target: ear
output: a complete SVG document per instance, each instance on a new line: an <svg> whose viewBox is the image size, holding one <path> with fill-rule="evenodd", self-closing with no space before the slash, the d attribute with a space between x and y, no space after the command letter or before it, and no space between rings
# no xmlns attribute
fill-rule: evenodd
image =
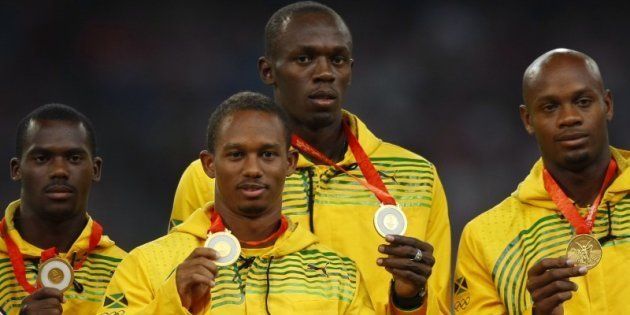
<svg viewBox="0 0 630 315"><path fill-rule="evenodd" d="M606 108L605 107L606 113L606 118L609 123L612 119L614 110L613 107L613 96L611 91L607 89L604 98L604 100Z"/></svg>
<svg viewBox="0 0 630 315"><path fill-rule="evenodd" d="M296 150L290 149L287 155L288 167L287 173L287 177L291 175L295 172L297 165L297 163L299 156L298 152Z"/></svg>
<svg viewBox="0 0 630 315"><path fill-rule="evenodd" d="M21 180L21 176L20 161L17 157L15 157L10 160L10 172L11 178L13 181L17 181Z"/></svg>
<svg viewBox="0 0 630 315"><path fill-rule="evenodd" d="M103 162L102 158L97 156L93 160L93 181L96 182L100 181L101 177L102 167L102 162Z"/></svg>
<svg viewBox="0 0 630 315"><path fill-rule="evenodd" d="M267 85L273 85L275 84L275 80L272 69L271 64L271 62L267 57L263 56L258 59L258 67L259 75L263 83Z"/></svg>
<svg viewBox="0 0 630 315"><path fill-rule="evenodd" d="M350 58L350 70L352 71L354 63L354 59L352 58ZM349 80L348 82L348 86L350 86L352 82L352 72L350 72Z"/></svg>
<svg viewBox="0 0 630 315"><path fill-rule="evenodd" d="M521 119L527 132L531 135L535 134L534 133L534 129L532 125L531 124L531 116L528 109L526 105L522 104L519 107L519 111Z"/></svg>
<svg viewBox="0 0 630 315"><path fill-rule="evenodd" d="M214 154L213 154L206 150L204 150L200 152L199 157L206 175L214 179L216 176L215 163L215 159Z"/></svg>

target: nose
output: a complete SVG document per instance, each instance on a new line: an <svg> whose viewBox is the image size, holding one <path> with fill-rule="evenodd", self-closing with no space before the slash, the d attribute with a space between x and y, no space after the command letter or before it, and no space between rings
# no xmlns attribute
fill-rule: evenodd
<svg viewBox="0 0 630 315"><path fill-rule="evenodd" d="M50 177L53 178L68 178L69 175L68 164L65 158L63 157L54 157L51 164L51 168Z"/></svg>
<svg viewBox="0 0 630 315"><path fill-rule="evenodd" d="M558 124L560 128L571 127L577 125L581 125L583 121L583 118L579 110L572 104L563 104L560 109L558 120Z"/></svg>
<svg viewBox="0 0 630 315"><path fill-rule="evenodd" d="M331 62L326 56L321 56L316 59L315 66L315 71L314 78L315 82L327 82L329 83L335 81L335 74Z"/></svg>
<svg viewBox="0 0 630 315"><path fill-rule="evenodd" d="M262 177L262 170L259 163L259 159L255 156L250 156L245 159L243 167L243 175L247 177L254 178L258 178Z"/></svg>

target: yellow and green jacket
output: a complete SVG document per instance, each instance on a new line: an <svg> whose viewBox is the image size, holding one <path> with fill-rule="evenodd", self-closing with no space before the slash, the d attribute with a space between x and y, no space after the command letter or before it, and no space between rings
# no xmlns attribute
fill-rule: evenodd
<svg viewBox="0 0 630 315"><path fill-rule="evenodd" d="M83 292L77 292L73 285L63 293L67 301L63 305L63 314L95 314L102 302L107 285L118 264L126 254L123 250L117 247L109 237L103 235L96 249L89 253L88 257L81 268L74 273L75 280L83 286ZM23 299L29 295L16 280L4 240L0 237L0 314L18 314ZM14 226L13 220L15 212L20 207L20 200L12 202L6 209L5 214L8 234L18 247L24 257L27 281L35 286L40 255L44 249L39 248L23 240ZM85 227L68 252L59 255L71 263L73 255L78 259L84 256L89 245L89 240L92 229L93 221L90 217Z"/></svg>
<svg viewBox="0 0 630 315"><path fill-rule="evenodd" d="M543 163L540 159L514 193L495 207L477 217L466 225L461 238L454 281L454 308L457 314L531 314L531 298L526 288L527 272L535 263L544 258L555 258L566 254L566 247L570 239L575 233L572 227L559 211L544 188L542 173ZM630 314L630 285L630 274L626 267L630 257L630 165L630 152L610 148L619 166L617 177L605 192L597 213L593 234L599 239L609 234L609 223L611 234L617 238L603 243L603 253L601 262L584 276L570 279L578 285L578 290L569 301L564 303L565 314Z"/></svg>
<svg viewBox="0 0 630 315"><path fill-rule="evenodd" d="M377 314L400 313L404 311L389 306L391 274L376 264L377 258L382 257L376 248L386 242L376 231L373 224L373 215L380 205L379 200L369 191L350 177L327 165L316 165L300 154L296 173L287 178L283 194L283 214L305 227L309 227L322 243L355 261L365 278L368 293ZM368 156L380 174L389 191L400 205L405 213L409 222L405 235L414 237L434 245L436 262L429 280L426 301L420 309L408 310L413 313L445 314L450 312L450 227L445 194L434 165L422 157L404 149L379 139L354 115L344 112L354 133ZM179 224L195 210L214 199L214 181L204 173L201 163L197 159L183 173L176 192L171 219L171 226ZM349 149L340 164L357 177L364 178L352 153Z"/></svg>
<svg viewBox="0 0 630 315"><path fill-rule="evenodd" d="M374 314L359 272L354 262L348 258L341 256L319 244L316 237L300 225L291 222L288 229L270 248L250 250L244 248L240 258L235 264L218 268L215 287L211 290L209 303L204 314L265 314L267 308L271 314ZM176 286L176 269L190 254L195 248L203 246L210 226L211 203L194 212L184 223L174 228L168 235L134 249L118 268L107 290L107 296L116 302L103 305L98 314L191 314L182 305Z"/></svg>

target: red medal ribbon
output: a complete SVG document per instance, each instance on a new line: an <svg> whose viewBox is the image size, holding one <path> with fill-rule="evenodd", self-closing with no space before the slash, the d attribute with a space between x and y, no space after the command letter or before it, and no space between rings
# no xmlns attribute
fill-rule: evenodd
<svg viewBox="0 0 630 315"><path fill-rule="evenodd" d="M288 229L288 221L284 215L281 215L281 222L280 227L276 231L266 238L262 240L256 241L243 241L239 240L239 242L248 246L249 247L256 247L268 243L277 239ZM208 231L210 233L214 233L221 232L227 230L220 215L212 207L211 212L212 212L210 220L211 220L211 226Z"/></svg>
<svg viewBox="0 0 630 315"><path fill-rule="evenodd" d="M345 169L336 163L298 136L293 133L291 141L292 146L312 157L325 163L346 174L361 184L369 190L378 198L381 203L391 205L397 205L394 197L389 193L378 172L361 146L358 140L351 131L346 121L343 122L343 129L345 134L350 148L366 181L351 174Z"/></svg>
<svg viewBox="0 0 630 315"><path fill-rule="evenodd" d="M23 256L18 247L9 235L6 226L6 221L4 217L0 223L0 233L7 247L7 251L12 265L14 274L18 282L29 294L34 292L37 288L29 283L26 278L26 270ZM87 251L82 259L75 263L73 267L75 271L81 268L89 253L96 248L102 236L103 230L100 224L93 220L92 229L90 236L89 245ZM40 258L40 264L57 255L57 250L55 246L42 251Z"/></svg>
<svg viewBox="0 0 630 315"><path fill-rule="evenodd" d="M617 171L617 162L612 158L607 168L605 177L599 192L587 214L584 218L580 215L578 210L571 199L565 194L546 168L544 168L543 173L544 186L553 201L564 216L575 229L577 234L590 234L593 228L597 211L605 190L611 183Z"/></svg>

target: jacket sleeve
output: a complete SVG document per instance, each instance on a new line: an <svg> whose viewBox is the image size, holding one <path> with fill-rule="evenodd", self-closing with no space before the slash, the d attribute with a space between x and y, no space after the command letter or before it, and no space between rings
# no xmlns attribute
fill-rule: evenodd
<svg viewBox="0 0 630 315"><path fill-rule="evenodd" d="M344 314L349 314L356 315L354 314L365 315L371 315L375 314L375 312L370 299L368 295L367 290L363 281L362 276L357 267L357 283L355 292L354 297L350 305Z"/></svg>
<svg viewBox="0 0 630 315"><path fill-rule="evenodd" d="M427 230L425 241L432 245L434 249L435 264L432 269L432 273L428 280L425 299L423 306L428 314L449 314L451 311L451 291L450 287L451 279L451 235L447 201L443 187L436 170L433 166L434 183L433 188L433 200Z"/></svg>
<svg viewBox="0 0 630 315"><path fill-rule="evenodd" d="M198 159L190 164L181 176L175 195L169 223L169 230L182 222L186 219L196 210L202 207L207 203L214 200L214 181L205 174L200 160Z"/></svg>
<svg viewBox="0 0 630 315"><path fill-rule="evenodd" d="M148 276L150 265L143 261L141 253L132 251L119 265L106 290L104 302L97 314L105 315L114 313L130 315L135 314L162 314L189 315L191 314L187 309L183 307L177 291L175 273L170 274L156 289L152 284Z"/></svg>
<svg viewBox="0 0 630 315"><path fill-rule="evenodd" d="M456 314L505 314L507 312L498 294L492 278L491 271L483 261L484 254L479 246L476 242L476 237L473 229L469 223L464 229L461 237L458 254L454 282L454 309Z"/></svg>

